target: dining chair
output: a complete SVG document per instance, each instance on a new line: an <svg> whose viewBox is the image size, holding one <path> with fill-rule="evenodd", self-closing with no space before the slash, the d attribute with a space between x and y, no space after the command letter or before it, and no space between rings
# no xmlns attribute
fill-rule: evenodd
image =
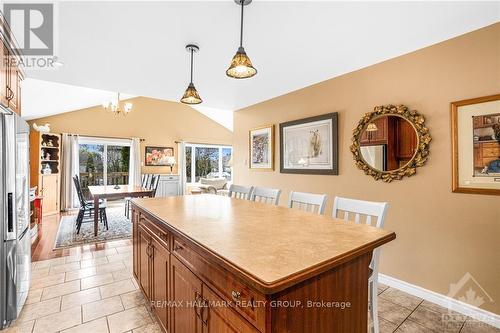
<svg viewBox="0 0 500 333"><path fill-rule="evenodd" d="M248 186L236 185L233 184L229 186L228 197L233 197L239 199L249 200L252 192L254 188L253 186L247 187Z"/></svg>
<svg viewBox="0 0 500 333"><path fill-rule="evenodd" d="M375 227L379 228L383 228L388 206L388 203L384 202L373 202L339 197L335 197L333 209L333 218L342 218L346 221L352 221L356 224L362 223L362 218L364 217L364 223L371 226L373 221L372 217L375 218ZM378 266L380 251L380 249L376 248L373 253L372 259L369 266L371 270L369 278L369 301L370 305L369 312L372 319L372 332L379 333L378 308L377 296L378 282ZM341 215L343 211L343 218Z"/></svg>
<svg viewBox="0 0 500 333"><path fill-rule="evenodd" d="M142 182L143 186L142 187L153 191L151 195L151 197L155 197L161 175L156 175L148 174L143 176ZM130 213L131 207L130 203L132 198L130 197L126 197L125 200L125 215L129 220L130 218Z"/></svg>
<svg viewBox="0 0 500 333"><path fill-rule="evenodd" d="M130 203L131 197L125 197L124 199L125 201L124 210L124 214L128 219L129 217ZM149 180L150 174L142 174L141 177L141 186L142 188L146 188L146 186Z"/></svg>
<svg viewBox="0 0 500 333"><path fill-rule="evenodd" d="M155 197L157 189L158 189L159 182L161 175L157 174L159 175L153 175L153 176L149 185L148 189L152 190L152 193L150 197Z"/></svg>
<svg viewBox="0 0 500 333"><path fill-rule="evenodd" d="M78 175L79 174L75 174L75 176L73 178L77 180L79 188L83 195L83 190L81 188L81 184L80 179ZM94 201L90 199L86 199L85 196L83 196L85 201L87 203L93 205ZM101 203L104 201L101 199L99 199L99 203ZM91 217L91 211L89 211L89 217Z"/></svg>
<svg viewBox="0 0 500 333"><path fill-rule="evenodd" d="M96 213L95 208L93 202L90 202L84 199L83 192L79 180L78 176L74 175L73 180L76 189L77 195L80 205L80 206L76 221L77 234L79 234L82 225L84 220L85 214L87 212L89 213L89 217ZM109 229L106 211L106 207L107 207L105 202L100 202L99 205L97 214L99 214L100 221L102 222L108 231Z"/></svg>
<svg viewBox="0 0 500 333"><path fill-rule="evenodd" d="M267 188L261 187L255 187L252 192L250 198L251 201L259 202L268 203L275 205L278 205L279 199L281 193L280 189Z"/></svg>
<svg viewBox="0 0 500 333"><path fill-rule="evenodd" d="M318 194L301 192L297 192L291 191L289 198L288 207L291 208L298 208L298 209L310 212L315 213L317 208L317 214L321 215L324 211L326 203L327 198L327 194Z"/></svg>
<svg viewBox="0 0 500 333"><path fill-rule="evenodd" d="M152 174L143 174L141 178L141 185L143 188L147 188L148 185L150 181Z"/></svg>

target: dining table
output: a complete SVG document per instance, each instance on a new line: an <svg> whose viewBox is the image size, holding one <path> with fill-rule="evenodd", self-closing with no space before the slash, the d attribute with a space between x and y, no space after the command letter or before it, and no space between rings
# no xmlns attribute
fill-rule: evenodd
<svg viewBox="0 0 500 333"><path fill-rule="evenodd" d="M144 197L151 197L155 191L152 189L150 189L139 186L129 185L102 185L100 186L88 186L89 191L92 198L94 202L94 206L96 210L99 205L101 199L113 199L131 197L131 198ZM98 232L98 228L99 214L94 213L94 236L97 236Z"/></svg>

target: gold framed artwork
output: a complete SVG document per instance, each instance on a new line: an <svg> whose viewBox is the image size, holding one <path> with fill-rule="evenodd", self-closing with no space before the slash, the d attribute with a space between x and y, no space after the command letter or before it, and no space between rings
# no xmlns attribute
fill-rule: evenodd
<svg viewBox="0 0 500 333"><path fill-rule="evenodd" d="M253 170L270 171L274 171L274 152L275 140L274 125L267 125L255 128L254 128L249 131L249 168Z"/></svg>
<svg viewBox="0 0 500 333"><path fill-rule="evenodd" d="M500 195L500 94L476 98L453 102L451 104L452 157L452 192L465 193L495 195Z"/></svg>

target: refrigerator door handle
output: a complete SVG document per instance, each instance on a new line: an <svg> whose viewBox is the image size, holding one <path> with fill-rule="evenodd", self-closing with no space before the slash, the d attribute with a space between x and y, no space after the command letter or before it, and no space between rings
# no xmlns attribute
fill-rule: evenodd
<svg viewBox="0 0 500 333"><path fill-rule="evenodd" d="M13 193L8 193L7 196L7 222L6 229L5 240L14 240L17 238L16 234L15 213L14 200Z"/></svg>
<svg viewBox="0 0 500 333"><path fill-rule="evenodd" d="M8 219L7 228L7 232L10 233L14 232L13 227L14 229L14 224L13 197L13 193L8 193L7 211Z"/></svg>

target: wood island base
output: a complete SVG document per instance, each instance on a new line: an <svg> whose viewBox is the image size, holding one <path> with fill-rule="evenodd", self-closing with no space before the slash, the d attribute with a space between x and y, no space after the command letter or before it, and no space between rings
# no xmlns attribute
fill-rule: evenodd
<svg viewBox="0 0 500 333"><path fill-rule="evenodd" d="M164 219L160 219L144 208L148 199L133 200L133 273L163 331L173 333L213 332L218 333L233 332L248 333L252 332L275 333L367 332L369 266L373 249L350 254L338 259L333 267L331 262L322 264L271 284L265 284L257 278L225 259L222 253L215 253L177 229ZM167 216L169 208L165 207Z"/></svg>

